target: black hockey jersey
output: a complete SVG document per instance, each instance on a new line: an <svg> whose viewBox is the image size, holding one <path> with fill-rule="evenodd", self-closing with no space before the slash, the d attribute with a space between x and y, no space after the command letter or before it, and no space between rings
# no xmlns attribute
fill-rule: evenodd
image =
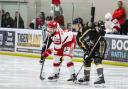
<svg viewBox="0 0 128 89"><path fill-rule="evenodd" d="M94 28L95 29L89 28L84 28L83 27L82 32L78 32L77 36L76 37L78 45L82 48L84 52L89 51L91 50L99 38L100 36L100 39L98 43L96 45L95 50L99 50L100 45L100 41L107 41L103 38L105 37L102 37L100 33Z"/></svg>

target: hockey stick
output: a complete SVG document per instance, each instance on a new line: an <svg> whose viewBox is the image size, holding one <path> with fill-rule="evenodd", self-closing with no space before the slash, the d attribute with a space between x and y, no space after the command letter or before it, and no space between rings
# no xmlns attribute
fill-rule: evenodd
<svg viewBox="0 0 128 89"><path fill-rule="evenodd" d="M71 26L74 18L74 9L75 11L74 7L74 3L72 3L72 17Z"/></svg>
<svg viewBox="0 0 128 89"><path fill-rule="evenodd" d="M45 59L43 59L41 70L40 75L40 79L43 80L45 79L42 75L43 68Z"/></svg>
<svg viewBox="0 0 128 89"><path fill-rule="evenodd" d="M43 68L44 67L45 57L42 62L42 65L40 75L40 79L42 80L46 79L42 76ZM47 42L45 50L47 49L48 41Z"/></svg>
<svg viewBox="0 0 128 89"><path fill-rule="evenodd" d="M72 32L73 31L73 27L72 27L74 16L74 12L75 8L74 7L74 3L72 1L72 14L70 26Z"/></svg>
<svg viewBox="0 0 128 89"><path fill-rule="evenodd" d="M44 65L45 59L46 58L43 58L42 65L40 73L40 79L43 80L45 79L42 75ZM42 36L43 34L43 40L45 36L47 38L45 30L43 28ZM45 50L46 50L48 46L49 38L46 40L48 40L46 44L46 46Z"/></svg>
<svg viewBox="0 0 128 89"><path fill-rule="evenodd" d="M95 44L91 50L89 54L89 58L90 57L93 51L97 45L100 40L102 36L100 36ZM76 73L76 78L78 76L84 65L84 63L80 68L77 74Z"/></svg>
<svg viewBox="0 0 128 89"><path fill-rule="evenodd" d="M84 65L84 63L80 68L76 75L76 79L82 69Z"/></svg>

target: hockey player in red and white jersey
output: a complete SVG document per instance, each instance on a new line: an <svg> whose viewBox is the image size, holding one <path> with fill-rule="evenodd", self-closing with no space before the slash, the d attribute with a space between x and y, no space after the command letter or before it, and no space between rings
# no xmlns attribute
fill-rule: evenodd
<svg viewBox="0 0 128 89"><path fill-rule="evenodd" d="M53 75L48 77L49 80L58 79L59 77L60 63L61 63L60 59L62 59L66 62L68 70L69 70L71 77L66 81L75 81L76 79L76 77L74 69L74 63L72 62L73 50L76 44L76 40L75 37L72 32L62 30L59 26L59 24L55 21L50 21L48 24L47 30L50 36L49 35L48 45L48 49L46 49L43 53L42 51L42 56L46 58L47 57L53 52L54 55L53 60ZM50 49L49 46L52 42L54 46L54 49Z"/></svg>
<svg viewBox="0 0 128 89"><path fill-rule="evenodd" d="M120 27L120 25L117 19L112 19L112 15L109 13L108 12L105 16L105 30L107 34L119 34L121 30Z"/></svg>

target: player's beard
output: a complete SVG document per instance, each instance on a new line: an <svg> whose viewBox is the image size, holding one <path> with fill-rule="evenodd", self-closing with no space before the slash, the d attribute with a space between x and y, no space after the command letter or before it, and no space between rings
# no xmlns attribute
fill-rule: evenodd
<svg viewBox="0 0 128 89"><path fill-rule="evenodd" d="M73 27L77 33L80 29L79 25L77 24L78 25L74 25L74 27Z"/></svg>
<svg viewBox="0 0 128 89"><path fill-rule="evenodd" d="M77 33L78 31L81 32L81 25L79 23L77 27Z"/></svg>

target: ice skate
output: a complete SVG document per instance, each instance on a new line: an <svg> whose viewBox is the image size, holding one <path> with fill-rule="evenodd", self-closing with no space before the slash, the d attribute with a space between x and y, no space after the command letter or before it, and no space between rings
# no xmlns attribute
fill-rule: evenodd
<svg viewBox="0 0 128 89"><path fill-rule="evenodd" d="M84 76L84 77L79 79L78 82L80 84L90 85L89 84L90 79L89 76Z"/></svg>
<svg viewBox="0 0 128 89"><path fill-rule="evenodd" d="M57 81L57 80L59 77L59 72L58 74L54 74L54 75L48 77L49 80L52 81Z"/></svg>
<svg viewBox="0 0 128 89"><path fill-rule="evenodd" d="M72 74L70 78L68 79L67 80L67 81L71 81L75 82L77 80L76 75L77 74Z"/></svg>
<svg viewBox="0 0 128 89"><path fill-rule="evenodd" d="M98 80L94 82L94 86L97 87L105 87L105 82L104 78L99 78Z"/></svg>

